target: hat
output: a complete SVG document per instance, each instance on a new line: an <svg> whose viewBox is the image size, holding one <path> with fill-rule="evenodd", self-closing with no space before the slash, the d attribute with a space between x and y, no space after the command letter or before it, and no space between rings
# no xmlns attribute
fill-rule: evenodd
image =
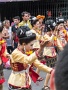
<svg viewBox="0 0 68 90"><path fill-rule="evenodd" d="M35 18L40 19L42 18L43 19L46 17L43 15L39 15Z"/></svg>
<svg viewBox="0 0 68 90"><path fill-rule="evenodd" d="M33 32L28 28L30 27L24 26L20 26L22 27L18 28L17 35L19 39L20 44L24 43L28 43L33 40L37 38L36 37L35 33L31 33Z"/></svg>

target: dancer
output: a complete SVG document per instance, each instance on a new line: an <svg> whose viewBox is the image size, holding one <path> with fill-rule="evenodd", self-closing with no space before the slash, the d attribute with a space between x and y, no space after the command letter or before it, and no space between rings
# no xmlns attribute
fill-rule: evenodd
<svg viewBox="0 0 68 90"><path fill-rule="evenodd" d="M6 48L6 43L4 39L3 40L2 35L3 25L1 21L0 24L0 90L3 90L3 83L5 82L3 70L3 64L7 64L5 63L9 60L7 58L8 54Z"/></svg>
<svg viewBox="0 0 68 90"><path fill-rule="evenodd" d="M53 24L47 26L47 31L46 35L50 37L51 37L51 42L48 43L47 46L45 46L43 54L45 55L46 63L48 67L50 67L54 68L57 60L57 54L55 48L56 46L59 50L63 50L63 48L60 42L56 36L54 34L55 26L53 26ZM50 78L50 74L47 73L46 78L44 84L44 88L43 86L42 90L49 90L49 88L48 83Z"/></svg>
<svg viewBox="0 0 68 90"><path fill-rule="evenodd" d="M25 89L29 90L33 90L31 88L31 81L30 76L31 72L30 74L29 71L30 69L31 71L31 68L29 69L29 65L30 66L33 64L38 68L44 71L44 72L51 73L53 69L46 66L45 66L39 62L38 58L40 57L41 51L42 51L44 47L46 42L42 42L40 45L40 49L39 49L35 52L33 53L29 56L26 55L26 51L30 51L31 50L35 39L36 39L36 35L35 34L30 31L32 30L29 30L29 28L25 26L21 27L20 27L18 31L18 35L17 33L19 40L19 44L18 48L17 48L12 52L11 57L11 62L12 72L9 78L8 82L9 86L9 90L14 90L12 89L21 90L25 90L23 89L27 90Z"/></svg>

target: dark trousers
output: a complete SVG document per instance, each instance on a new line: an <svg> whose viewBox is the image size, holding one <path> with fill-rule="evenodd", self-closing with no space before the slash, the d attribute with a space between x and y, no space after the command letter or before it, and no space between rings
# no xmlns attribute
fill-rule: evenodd
<svg viewBox="0 0 68 90"><path fill-rule="evenodd" d="M11 46L7 46L7 50L9 54L11 54L13 50L13 47Z"/></svg>
<svg viewBox="0 0 68 90"><path fill-rule="evenodd" d="M18 45L18 43L16 42L14 42L14 49L16 49Z"/></svg>

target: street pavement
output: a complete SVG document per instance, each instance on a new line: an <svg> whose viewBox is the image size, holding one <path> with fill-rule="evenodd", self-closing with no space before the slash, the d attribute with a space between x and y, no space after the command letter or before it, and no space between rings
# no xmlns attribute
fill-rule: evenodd
<svg viewBox="0 0 68 90"><path fill-rule="evenodd" d="M32 90L41 90L44 84L44 79L43 81L34 83L32 81L31 86L32 84ZM4 84L4 86L3 90L8 90L8 86L7 82L10 74L11 74L11 70L5 69L4 70L4 74L6 81ZM45 79L46 73L45 73L41 71L40 74L41 77Z"/></svg>

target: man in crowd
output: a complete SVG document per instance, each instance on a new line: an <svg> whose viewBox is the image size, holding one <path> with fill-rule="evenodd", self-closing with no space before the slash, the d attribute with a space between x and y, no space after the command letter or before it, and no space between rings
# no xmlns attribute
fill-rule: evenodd
<svg viewBox="0 0 68 90"><path fill-rule="evenodd" d="M17 48L18 42L17 31L20 20L20 17L19 16L15 16L14 19L14 25L12 27L13 36L14 44L14 49Z"/></svg>
<svg viewBox="0 0 68 90"><path fill-rule="evenodd" d="M19 23L19 27L22 26L28 26L31 30L32 28L32 26L29 20L30 18L30 13L29 13L25 11L26 12L23 12L21 13L22 17L23 20Z"/></svg>

